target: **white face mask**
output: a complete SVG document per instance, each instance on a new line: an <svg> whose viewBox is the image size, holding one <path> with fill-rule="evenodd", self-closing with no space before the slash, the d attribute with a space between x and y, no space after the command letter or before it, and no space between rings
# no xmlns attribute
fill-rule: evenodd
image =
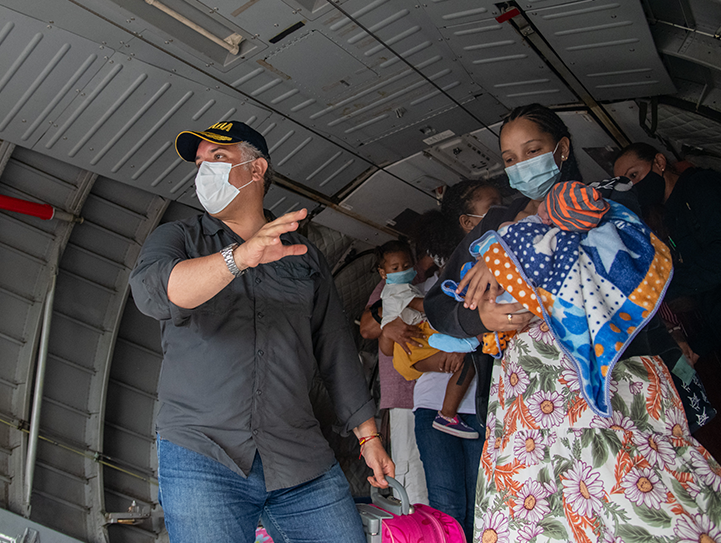
<svg viewBox="0 0 721 543"><path fill-rule="evenodd" d="M238 194L240 190L251 184L252 180L241 187L237 188L229 183L229 175L232 168L253 162L254 158L235 165L225 162L202 162L195 179L196 191L199 200L202 206L211 214L217 214L228 206Z"/></svg>

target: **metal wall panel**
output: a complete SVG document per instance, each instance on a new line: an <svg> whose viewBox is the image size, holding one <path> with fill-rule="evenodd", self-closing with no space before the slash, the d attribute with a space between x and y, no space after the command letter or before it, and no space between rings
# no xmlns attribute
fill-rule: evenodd
<svg viewBox="0 0 721 543"><path fill-rule="evenodd" d="M56 221L43 221L34 217L3 211L0 215L0 255L0 293L11 298L0 318L0 384L3 388L0 416L6 421L29 421L34 371L42 308L50 280L73 224ZM4 143L0 148L8 161L0 179L0 192L6 195L50 203L60 209L73 213L78 212L88 188L88 178L77 168L49 159L39 160L36 153ZM23 510L23 484L25 477L26 440L18 429L3 433L0 448L9 452L7 462L3 462L3 482L6 486L2 494L7 501L4 506L19 512Z"/></svg>

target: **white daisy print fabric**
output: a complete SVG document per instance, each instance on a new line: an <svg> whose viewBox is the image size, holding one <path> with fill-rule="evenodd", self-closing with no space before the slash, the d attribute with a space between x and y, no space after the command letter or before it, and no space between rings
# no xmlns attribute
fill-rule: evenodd
<svg viewBox="0 0 721 543"><path fill-rule="evenodd" d="M611 417L595 415L581 395L574 367L542 329L543 323L536 321L510 341L502 359L495 362L488 413L485 444L477 483L475 539L478 543L505 542L541 543L571 541L582 543L721 543L721 467L691 435L684 410L668 370L661 359L653 357L632 357L618 362L611 375Z"/></svg>

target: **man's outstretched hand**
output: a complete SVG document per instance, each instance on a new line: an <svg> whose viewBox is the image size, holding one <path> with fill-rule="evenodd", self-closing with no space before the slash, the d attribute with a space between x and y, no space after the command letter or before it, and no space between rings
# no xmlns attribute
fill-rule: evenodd
<svg viewBox="0 0 721 543"><path fill-rule="evenodd" d="M279 260L287 256L300 255L307 253L307 248L304 244L290 245L283 245L280 238L282 234L294 231L298 228L299 222L307 216L307 209L302 209L298 211L288 213L271 222L267 223L252 237L234 250L234 257L239 268L255 267L259 265Z"/></svg>

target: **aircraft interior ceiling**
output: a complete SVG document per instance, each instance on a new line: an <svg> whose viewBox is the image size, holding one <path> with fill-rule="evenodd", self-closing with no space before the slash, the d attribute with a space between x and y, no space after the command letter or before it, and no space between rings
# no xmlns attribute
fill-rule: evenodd
<svg viewBox="0 0 721 543"><path fill-rule="evenodd" d="M570 128L585 179L609 177L613 153L628 142L641 140L665 147L669 154L718 169L721 165L721 6L717 0L525 0L521 3L469 0L0 0L0 195L53 206L57 213L50 221L0 208L0 541L153 542L167 540L157 496L154 419L162 354L157 323L140 314L129 295L128 278L145 238L157 224L196 213L200 206L194 192L195 167L177 157L173 139L183 129L201 130L221 120L242 120L266 136L277 178L265 202L276 215L306 206L313 218L302 228L328 257L349 318L358 318L377 279L368 249L403 232L414 215L438 207L437 188L470 178L486 178L506 189L497 138L501 118L516 106L536 102L555 108ZM359 349L373 350L358 337Z"/></svg>

